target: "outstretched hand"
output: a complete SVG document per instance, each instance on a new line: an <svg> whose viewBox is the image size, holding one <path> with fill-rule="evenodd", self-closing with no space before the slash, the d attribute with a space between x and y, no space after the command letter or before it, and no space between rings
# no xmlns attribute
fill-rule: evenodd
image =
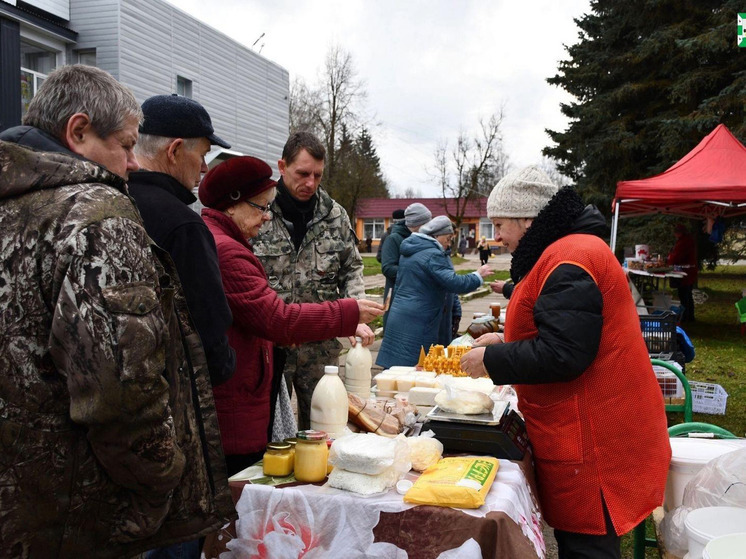
<svg viewBox="0 0 746 559"><path fill-rule="evenodd" d="M370 322L377 317L383 315L384 311L384 306L379 303L364 299L357 300L359 312L359 323L364 324Z"/></svg>

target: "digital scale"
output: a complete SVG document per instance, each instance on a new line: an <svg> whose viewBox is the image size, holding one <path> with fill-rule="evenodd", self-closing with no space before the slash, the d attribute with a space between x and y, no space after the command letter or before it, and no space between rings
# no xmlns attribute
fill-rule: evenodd
<svg viewBox="0 0 746 559"><path fill-rule="evenodd" d="M524 421L515 410L511 409L508 402L497 401L491 414L465 415L446 412L436 406L427 415L428 421L425 427L432 430L447 452L464 452L484 454L504 459L522 460L529 443Z"/></svg>

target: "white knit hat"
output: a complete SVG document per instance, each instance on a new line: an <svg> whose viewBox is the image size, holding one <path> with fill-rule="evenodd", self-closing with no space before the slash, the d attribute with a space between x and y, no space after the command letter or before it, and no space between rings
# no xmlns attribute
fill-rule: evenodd
<svg viewBox="0 0 746 559"><path fill-rule="evenodd" d="M537 216L541 210L545 206L558 190L558 186L553 183L546 173L536 166L529 166L510 173L501 179L493 189L489 196L487 204L487 213L489 218L499 217L504 218L532 218Z"/></svg>

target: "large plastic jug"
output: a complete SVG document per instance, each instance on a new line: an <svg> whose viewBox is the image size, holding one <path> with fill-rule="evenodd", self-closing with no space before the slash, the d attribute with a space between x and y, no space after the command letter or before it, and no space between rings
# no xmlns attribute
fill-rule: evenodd
<svg viewBox="0 0 746 559"><path fill-rule="evenodd" d="M318 382L312 394L310 417L311 429L325 432L333 439L343 436L348 419L348 403L347 392L343 383L338 374L338 366L325 366L325 374Z"/></svg>
<svg viewBox="0 0 746 559"><path fill-rule="evenodd" d="M370 350L362 345L362 339L356 336L356 345L349 350L346 357L345 366L345 378L344 385L348 393L353 393L364 399L370 398L371 384L371 378L372 356Z"/></svg>

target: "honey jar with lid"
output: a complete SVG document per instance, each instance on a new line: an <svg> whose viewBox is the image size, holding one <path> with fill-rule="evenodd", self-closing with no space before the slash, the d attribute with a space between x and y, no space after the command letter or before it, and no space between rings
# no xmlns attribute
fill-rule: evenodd
<svg viewBox="0 0 746 559"><path fill-rule="evenodd" d="M265 476L281 477L285 477L289 475L293 472L294 461L291 451L291 445L285 442L272 442L267 445L266 450L263 456L263 472Z"/></svg>
<svg viewBox="0 0 746 559"><path fill-rule="evenodd" d="M324 480L327 474L328 451L327 442L327 435L324 431L310 430L306 430L297 432L297 438L295 456L295 476L298 481L310 483L318 482Z"/></svg>

